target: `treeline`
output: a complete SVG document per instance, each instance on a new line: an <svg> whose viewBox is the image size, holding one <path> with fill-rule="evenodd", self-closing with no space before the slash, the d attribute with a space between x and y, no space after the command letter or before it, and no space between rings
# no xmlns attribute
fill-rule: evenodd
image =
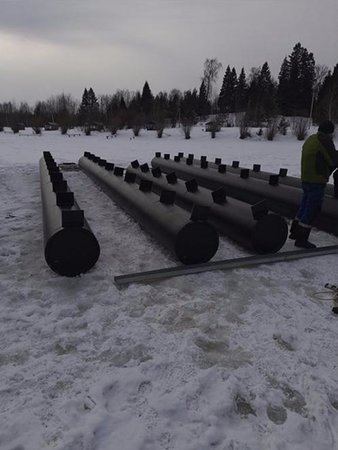
<svg viewBox="0 0 338 450"><path fill-rule="evenodd" d="M204 64L204 71L199 89L194 88L183 92L177 89L153 95L147 80L141 91L118 90L112 95L97 96L91 87L84 90L81 103L69 95L61 94L44 101L38 101L33 107L24 102L19 105L9 102L0 104L0 131L5 126L11 126L14 132L20 123L31 127L38 132L47 123L56 123L65 134L70 127L82 126L88 135L94 129L108 129L114 134L120 129L133 128L135 135L143 127L156 129L160 138L165 127L174 127L179 123L187 129L199 120L212 114L219 117L223 125L234 126L234 117L241 117L241 123L250 126L260 127L279 116L307 117L316 122L326 118L338 123L338 64L331 70L325 66L316 65L313 54L297 42L290 55L282 62L277 81L272 77L268 63L252 68L250 73L246 74L244 68L237 72L236 68L228 65L225 69L220 92L214 92L214 86L222 66L216 59L207 59Z"/></svg>

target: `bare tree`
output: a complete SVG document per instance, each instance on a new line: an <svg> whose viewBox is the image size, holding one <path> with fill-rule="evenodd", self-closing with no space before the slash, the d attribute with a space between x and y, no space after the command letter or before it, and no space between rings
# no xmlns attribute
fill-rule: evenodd
<svg viewBox="0 0 338 450"><path fill-rule="evenodd" d="M251 137L251 135L248 118L246 113L241 113L238 118L239 122L240 139L245 139L249 137Z"/></svg>
<svg viewBox="0 0 338 450"><path fill-rule="evenodd" d="M278 132L278 123L276 119L270 119L268 122L265 133L265 136L268 141L273 141Z"/></svg>
<svg viewBox="0 0 338 450"><path fill-rule="evenodd" d="M320 88L329 72L329 68L325 65L316 65L315 68L315 75L313 88L310 112L310 120L312 120L313 110L315 101L317 101L318 95Z"/></svg>
<svg viewBox="0 0 338 450"><path fill-rule="evenodd" d="M297 139L301 141L305 140L305 139L307 135L307 131L309 127L309 121L310 120L305 117L294 117L292 120L292 130L293 134L297 137Z"/></svg>
<svg viewBox="0 0 338 450"><path fill-rule="evenodd" d="M219 71L222 67L222 63L218 62L217 58L213 58L209 59L206 59L204 63L204 71L202 79L202 81L204 81L206 92L206 97L208 100L212 98L212 88L217 79Z"/></svg>

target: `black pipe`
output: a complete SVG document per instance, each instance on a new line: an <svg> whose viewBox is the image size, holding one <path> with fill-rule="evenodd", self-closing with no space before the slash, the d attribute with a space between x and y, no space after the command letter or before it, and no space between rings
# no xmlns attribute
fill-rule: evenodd
<svg viewBox="0 0 338 450"><path fill-rule="evenodd" d="M44 156L40 160L39 164L40 168L40 182L42 203L43 219L44 243L44 253L46 262L52 270L60 275L72 277L86 272L93 267L98 259L100 252L100 248L98 243L87 222L84 217L84 212L79 207L74 198L74 194L70 190L67 184L49 152L44 152Z"/></svg>
<svg viewBox="0 0 338 450"><path fill-rule="evenodd" d="M189 210L194 204L210 208L210 214L209 221L221 234L225 235L249 250L260 254L277 252L284 244L287 238L288 228L285 219L279 215L273 214L269 214L265 200L253 206L238 200L227 197L224 188L212 192L209 190L198 185L195 179L191 179L185 182L174 177L172 173L168 175L162 174L158 167L151 172L146 172L134 164L126 170L138 176L137 181L146 180L153 182L153 190L158 193L165 189L174 189L176 193L176 203L180 206Z"/></svg>
<svg viewBox="0 0 338 450"><path fill-rule="evenodd" d="M164 190L160 196L151 191L152 183L146 180L138 186L130 175L124 177L114 172L108 171L102 166L100 166L86 156L79 158L79 167L90 177L122 208L140 223L142 227L176 255L183 264L196 264L209 261L217 251L219 243L219 236L213 227L205 221L206 209L195 207L191 214L174 204L175 194L171 189Z"/></svg>
<svg viewBox="0 0 338 450"><path fill-rule="evenodd" d="M279 175L271 175L269 181L255 179L249 176L248 178L241 177L223 170L226 167L222 164L218 166L218 171L208 168L203 170L199 166L184 164L183 162L175 163L170 159L166 160L160 157L154 157L151 163L154 168L158 167L165 172L170 172L175 171L177 177L187 180L195 178L199 185L215 190L221 187L225 187L229 196L233 197L239 200L253 204L265 199L268 201L268 208L272 211L287 217L294 218L300 205L302 196L302 191L295 187L279 184ZM323 201L322 210L314 225L318 228L332 233L338 236L338 199L332 197L326 196Z"/></svg>

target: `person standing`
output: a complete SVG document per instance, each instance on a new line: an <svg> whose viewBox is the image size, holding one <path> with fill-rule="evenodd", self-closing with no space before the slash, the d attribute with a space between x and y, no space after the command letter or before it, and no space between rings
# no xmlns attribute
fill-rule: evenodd
<svg viewBox="0 0 338 450"><path fill-rule="evenodd" d="M295 240L295 246L308 249L317 247L316 245L308 241L313 223L320 213L324 196L325 188L330 176L335 168L338 167L338 154L333 141L334 125L330 120L325 120L319 125L317 133L308 137L302 147L301 166L301 177L303 194L300 206L296 216L292 223L289 238Z"/></svg>

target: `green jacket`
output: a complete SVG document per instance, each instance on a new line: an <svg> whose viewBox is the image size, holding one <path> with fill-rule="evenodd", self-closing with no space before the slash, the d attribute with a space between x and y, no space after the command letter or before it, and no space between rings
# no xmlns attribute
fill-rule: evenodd
<svg viewBox="0 0 338 450"><path fill-rule="evenodd" d="M338 151L336 151L332 138L329 135L319 132L308 137L304 144L302 149L301 166L301 178L302 182L318 184L326 184L328 181L331 174L336 167L338 167Z"/></svg>

